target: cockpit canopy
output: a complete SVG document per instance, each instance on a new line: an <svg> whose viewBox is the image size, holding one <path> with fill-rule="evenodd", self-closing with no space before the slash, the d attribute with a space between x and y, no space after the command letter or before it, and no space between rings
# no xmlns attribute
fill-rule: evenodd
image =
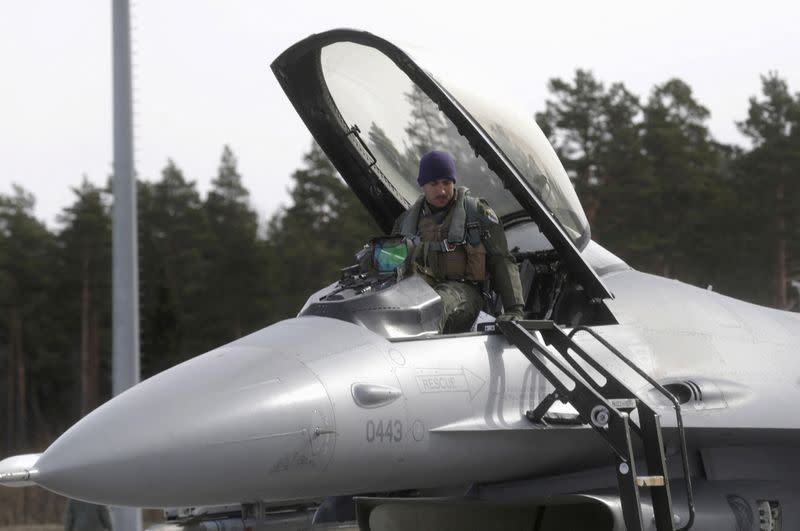
<svg viewBox="0 0 800 531"><path fill-rule="evenodd" d="M458 184L469 187L473 195L486 199L500 217L507 219L525 213L524 208L482 158L476 157L475 151L458 131L456 126L418 86L384 54L374 48L351 42L337 42L321 48L321 70L328 89L343 118L374 157L377 169L401 202L407 207L418 197L417 166L421 155L434 148L450 152L456 160ZM528 184L561 224L577 247L583 248L591 235L587 219L567 175L549 143L532 117L518 115L494 102L489 106L481 97L448 83L448 90L506 155Z"/></svg>
<svg viewBox="0 0 800 531"><path fill-rule="evenodd" d="M468 186L474 196L485 198L506 225L517 220L533 220L589 298L600 300L611 296L594 270L584 261L580 251L591 241L588 221L567 175L546 138L531 117L506 109L498 98L488 99L436 79L395 45L368 33L350 30L335 30L310 36L291 47L272 63L273 71L304 122L347 183L384 231L389 232L395 220L421 193L416 181L419 156L432 149L448 150L456 160L458 185Z"/></svg>

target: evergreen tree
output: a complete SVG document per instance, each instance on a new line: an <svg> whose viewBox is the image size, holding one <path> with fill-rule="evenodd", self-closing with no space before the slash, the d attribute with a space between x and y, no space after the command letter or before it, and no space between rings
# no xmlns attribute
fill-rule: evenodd
<svg viewBox="0 0 800 531"><path fill-rule="evenodd" d="M658 199L651 207L658 211L657 225L653 227L660 252L654 256L658 273L667 276L676 276L687 282L709 283L709 277L701 278L708 270L721 249L708 238L725 229L714 225L716 217L711 215L720 198L720 158L705 124L710 115L709 111L695 100L690 87L680 79L672 79L654 88L644 109L643 142L652 172L658 184Z"/></svg>
<svg viewBox="0 0 800 531"><path fill-rule="evenodd" d="M591 197L587 215L591 220L593 237L604 244L621 253L633 264L645 269L650 267L649 259L655 251L652 216L648 215L657 189L656 180L644 155L642 140L641 109L638 97L629 92L622 83L613 83L602 97L603 120L600 140L594 148L595 159L593 165L588 168L590 173L584 195Z"/></svg>
<svg viewBox="0 0 800 531"><path fill-rule="evenodd" d="M406 149L407 160L412 161L416 164L421 156L432 149L448 149L448 138L452 137L452 132L448 131L454 127L436 105L418 86L414 85L411 91L404 95L411 108L408 123L404 129L411 143Z"/></svg>
<svg viewBox="0 0 800 531"><path fill-rule="evenodd" d="M674 79L655 87L644 105L619 82L607 88L588 71L577 70L573 83L552 79L549 88L555 97L537 117L572 177L592 228L593 237L627 260L634 267L705 286L713 283L732 284L725 274L725 257L730 255L731 235L725 224L733 200L725 158L734 151L713 141L705 124L709 111L695 100L690 87L680 80Z"/></svg>
<svg viewBox="0 0 800 531"><path fill-rule="evenodd" d="M371 125L368 137L370 143L374 148L374 153L380 160L379 164L381 169L386 172L391 168L395 169L402 178L409 182L412 186L416 187L417 163L418 157L411 152L401 153L382 128L380 128L374 121Z"/></svg>
<svg viewBox="0 0 800 531"><path fill-rule="evenodd" d="M207 223L202 204L194 182L185 180L181 170L170 160L162 173L162 179L154 184L139 182L140 289L142 294L141 314L142 328L142 368L144 374L152 374L202 352L210 345L203 331L203 307L208 303L207 290L209 283L206 260L203 255L209 236Z"/></svg>
<svg viewBox="0 0 800 531"><path fill-rule="evenodd" d="M621 83L614 83L607 89L590 71L578 69L571 83L557 78L550 80L548 87L554 99L547 99L545 112L536 115L537 121L553 145L571 178L591 225L593 237L623 257L636 267L647 269L649 256L653 253L652 228L647 223L649 210L655 194L655 183L643 152L641 125L641 106L639 100Z"/></svg>
<svg viewBox="0 0 800 531"><path fill-rule="evenodd" d="M762 77L762 98L751 97L747 119L737 124L740 130L752 140L754 147L738 161L737 169L741 183L739 208L749 221L746 226L740 227L748 243L747 258L755 268L772 272L771 288L764 293L763 286L751 288L755 297L761 293L762 300L784 309L787 305L786 291L789 275L800 273L800 220L796 206L800 201L800 103L800 95L792 96L785 81L774 72Z"/></svg>
<svg viewBox="0 0 800 531"><path fill-rule="evenodd" d="M593 76L592 71L577 69L572 83L556 78L551 79L548 84L548 90L555 99L546 101L545 111L536 116L537 120L551 141L572 179L577 192L583 198L589 198L589 190L597 184L596 179L599 156L603 143L608 141L602 126L607 122L604 105L606 94L605 86Z"/></svg>
<svg viewBox="0 0 800 531"><path fill-rule="evenodd" d="M77 353L75 367L72 373L80 384L80 402L78 410L82 417L100 404L110 392L109 375L111 336L111 223L109 199L103 191L89 183L85 177L79 188L72 188L76 201L65 209L58 218L63 227L58 236L60 261L59 288L63 324L68 330L65 346L69 344L69 352Z"/></svg>
<svg viewBox="0 0 800 531"><path fill-rule="evenodd" d="M229 341L264 325L266 310L264 303L267 274L266 257L258 240L258 221L256 212L250 206L249 193L244 187L237 166L237 161L229 146L224 146L217 175L213 182L204 205L209 231L206 256L208 263L208 282L206 296L215 303L208 306L204 316L206 332L213 343L219 344Z"/></svg>
<svg viewBox="0 0 800 531"><path fill-rule="evenodd" d="M292 174L291 205L282 209L270 220L267 245L268 253L277 261L271 284L273 292L271 319L288 318L296 314L310 294L339 278L341 268L354 263L354 254L372 237L381 233L355 196L344 183L319 147L314 143L304 158L304 166Z"/></svg>
<svg viewBox="0 0 800 531"><path fill-rule="evenodd" d="M48 313L53 279L51 264L55 249L54 239L45 226L33 214L35 200L32 194L15 185L13 195L0 195L0 348L5 354L6 427L4 441L7 452L17 452L36 443L31 428L41 428L45 418L52 418L50 407L63 398L69 372L54 343L54 337L42 331L51 330L52 322ZM32 381L42 382L35 387L29 386Z"/></svg>

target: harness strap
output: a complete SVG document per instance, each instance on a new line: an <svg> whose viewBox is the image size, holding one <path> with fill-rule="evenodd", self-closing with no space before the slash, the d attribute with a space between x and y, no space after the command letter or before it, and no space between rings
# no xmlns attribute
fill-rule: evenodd
<svg viewBox="0 0 800 531"><path fill-rule="evenodd" d="M478 199L471 196L465 196L464 200L466 216L465 232L467 241L472 245L477 246L481 240L482 227L480 221L480 216L478 210Z"/></svg>
<svg viewBox="0 0 800 531"><path fill-rule="evenodd" d="M440 242L430 242L430 248L437 251L446 252L454 250L455 246L467 242L474 246L480 245L482 229L478 207L478 199L469 195L468 189L460 186L457 190L447 239ZM418 234L418 223L424 202L424 196L421 196L409 209L401 225L400 231L403 236L412 237Z"/></svg>
<svg viewBox="0 0 800 531"><path fill-rule="evenodd" d="M416 235L418 222L424 202L424 196L420 196L417 200L410 208L407 212L401 226L400 231L403 236L412 237Z"/></svg>
<svg viewBox="0 0 800 531"><path fill-rule="evenodd" d="M467 217L465 205L465 198L467 195L467 188L460 187L456 189L456 194L448 234L447 241L452 244L462 244L465 240L465 228Z"/></svg>
<svg viewBox="0 0 800 531"><path fill-rule="evenodd" d="M426 242L430 250L441 252L452 252L460 245L463 243L451 243L447 240L440 241L434 241Z"/></svg>

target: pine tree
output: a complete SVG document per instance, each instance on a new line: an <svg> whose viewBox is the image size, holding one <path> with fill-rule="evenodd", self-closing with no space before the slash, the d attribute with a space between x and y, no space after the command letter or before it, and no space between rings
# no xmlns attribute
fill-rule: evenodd
<svg viewBox="0 0 800 531"><path fill-rule="evenodd" d="M49 329L47 309L50 302L53 277L50 267L55 248L54 240L44 224L35 218L33 212L35 200L32 194L15 185L13 196L0 195L0 348L6 352L6 416L5 445L9 452L28 448L34 443L30 427L38 425L45 416L41 405L59 398L58 392L48 396L38 396L47 389L30 387L31 380L44 381L50 379L54 388L63 389L63 365L53 358L52 337L41 332ZM60 365L61 373L53 368L53 364Z"/></svg>
<svg viewBox="0 0 800 531"><path fill-rule="evenodd" d="M641 106L638 98L621 83L614 83L608 88L589 71L577 69L572 83L557 78L550 80L548 88L554 98L546 101L546 110L535 117L553 145L571 178L589 220L593 237L637 267L647 269L655 243L652 239L652 227L647 224L647 213L653 200L655 184L643 151L641 136Z"/></svg>
<svg viewBox="0 0 800 531"><path fill-rule="evenodd" d="M209 234L202 203L194 182L185 180L182 171L170 160L162 173L162 179L154 184L140 182L139 195L140 229L140 289L142 293L142 369L144 374L152 374L207 350L209 342L204 335L202 309L208 300L207 291L210 280L207 275L207 262L202 252L207 246Z"/></svg>
<svg viewBox="0 0 800 531"><path fill-rule="evenodd" d="M789 275L800 273L800 249L797 236L800 232L800 218L796 206L800 201L800 104L800 95L792 96L785 81L774 72L762 77L762 98L751 97L747 119L737 124L740 130L752 140L754 146L751 151L743 155L737 166L741 183L741 207L751 221L743 230L749 233L749 240L754 247L749 251L766 258L761 268L771 271L773 279L768 301L781 309L787 306L786 292Z"/></svg>
<svg viewBox="0 0 800 531"><path fill-rule="evenodd" d="M592 190L596 185L599 157L603 142L608 141L602 126L607 122L604 105L606 94L605 86L595 78L591 71L577 69L572 83L556 78L551 79L548 84L548 89L555 99L546 101L545 111L536 117L548 135L574 184L576 191L590 213L594 210L594 199ZM590 223L594 220L589 216Z"/></svg>
<svg viewBox="0 0 800 531"><path fill-rule="evenodd" d="M344 183L319 147L314 143L304 158L304 167L294 172L292 176L293 183L290 193L292 203L274 215L269 224L267 251L277 262L271 282L273 293L273 320L295 315L310 294L339 278L341 268L354 263L354 254L372 237L381 233L355 196Z"/></svg>
<svg viewBox="0 0 800 531"><path fill-rule="evenodd" d="M266 310L263 303L267 268L266 257L258 240L258 217L249 202L249 193L244 187L237 166L237 160L230 148L225 145L221 158L217 176L213 181L204 205L209 230L205 258L208 262L208 276L207 297L215 301L213 305L209 305L204 315L205 329L213 342L220 344L236 338L263 325L266 318Z"/></svg>
<svg viewBox="0 0 800 531"><path fill-rule="evenodd" d="M68 342L71 351L79 351L79 356L76 365L79 369L76 380L80 382L80 399L79 414L83 416L100 404L109 392L109 372L111 336L111 221L109 205L110 200L102 190L89 183L85 177L80 186L72 190L75 195L75 202L64 209L59 218L63 228L58 235L61 273L59 283L63 302L62 318L70 331Z"/></svg>
<svg viewBox="0 0 800 531"><path fill-rule="evenodd" d="M416 188L417 165L418 157L413 150L408 150L404 153L402 153L382 128L373 122L368 133L368 137L370 144L374 149L374 153L379 159L379 166L384 172L395 171L413 187ZM393 174L393 178L398 177Z"/></svg>
<svg viewBox="0 0 800 531"><path fill-rule="evenodd" d="M689 282L701 283L709 281L698 277L719 250L709 240L709 235L717 233L722 228L716 227L709 216L720 194L720 158L705 123L710 115L708 110L694 99L691 88L680 79L672 79L654 88L644 109L643 142L652 172L659 186L658 201L650 206L658 213L656 231L660 252L657 257L659 273L665 276L675 276Z"/></svg>
<svg viewBox="0 0 800 531"><path fill-rule="evenodd" d="M418 161L421 156L432 149L448 149L448 140L452 135L453 126L436 105L418 86L414 85L411 91L404 95L411 108L408 123L404 129L411 144L406 147L406 158L411 161Z"/></svg>

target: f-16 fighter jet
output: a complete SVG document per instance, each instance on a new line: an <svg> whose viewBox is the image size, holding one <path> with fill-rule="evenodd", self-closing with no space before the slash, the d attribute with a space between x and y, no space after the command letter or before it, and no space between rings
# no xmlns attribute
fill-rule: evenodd
<svg viewBox="0 0 800 531"><path fill-rule="evenodd" d="M37 484L64 495L103 504L155 507L243 504L247 507L286 507L355 496L354 517L361 529L490 529L699 530L800 529L800 316L754 305L635 270L591 239L589 223L561 163L532 118L504 106L504 100L449 84L386 40L360 31L334 30L298 42L273 61L272 70L308 129L381 228L387 232L418 197L417 167L420 155L438 149L453 155L460 185L487 201L501 224L519 268L526 320L481 323L473 333L440 333L441 296L413 268L414 247L401 238L376 239L362 256L369 267L346 268L340 281L311 296L296 318L282 321L156 375L103 405L71 428L40 455L11 457L0 464L0 481L8 485ZM501 314L497 299L488 299L485 315ZM464 243L447 239L442 249Z"/></svg>

